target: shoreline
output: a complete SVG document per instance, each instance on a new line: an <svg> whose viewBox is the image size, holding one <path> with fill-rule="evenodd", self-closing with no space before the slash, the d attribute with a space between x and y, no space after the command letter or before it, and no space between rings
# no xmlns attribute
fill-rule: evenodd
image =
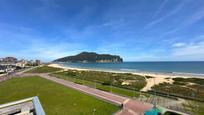
<svg viewBox="0 0 204 115"><path fill-rule="evenodd" d="M147 84L146 85L141 91L146 91L150 90L152 86L162 83L166 82L167 83L172 83L174 82L173 78L199 78L204 79L204 75L202 76L194 76L187 74L186 75L184 74L166 73L162 73L146 72L133 72L121 71L107 70L103 69L105 70L99 69L89 69L79 68L64 66L60 64L52 63L47 66L51 67L60 68L66 70L64 71L69 70L86 71L95 71L102 72L119 73L130 73L136 75L144 76L146 80ZM145 76L150 76L154 78L148 78Z"/></svg>
<svg viewBox="0 0 204 115"><path fill-rule="evenodd" d="M117 70L105 69L89 68L85 68L65 66L61 64L53 63L52 63L47 66L59 68L67 70L77 70L92 71L99 71L106 72L121 73L129 73L137 75L146 76L144 75L149 76L156 76L154 77L160 76L168 78L168 77L171 78L175 78L179 77L186 78L199 78L204 79L204 74L189 73L175 72L156 72L140 71L125 71L125 69Z"/></svg>

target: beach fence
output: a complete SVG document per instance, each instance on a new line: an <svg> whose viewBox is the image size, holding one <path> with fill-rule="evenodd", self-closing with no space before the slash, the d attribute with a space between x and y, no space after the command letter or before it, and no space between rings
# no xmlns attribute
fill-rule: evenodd
<svg viewBox="0 0 204 115"><path fill-rule="evenodd" d="M202 96L204 92L203 93L204 86L202 85L196 86L195 89L194 89L190 87L190 88L175 84L173 84L173 87L160 87L157 89L153 89L147 93L153 94L144 102L153 103L153 98L155 98L155 96L151 96L156 94L157 104L161 106L172 110L179 111L184 113L191 114L200 113L198 112L204 108L200 108L203 107L204 107L204 99Z"/></svg>
<svg viewBox="0 0 204 115"><path fill-rule="evenodd" d="M145 97L139 98L138 99L138 100L143 102L146 103L150 103L155 104L155 102L157 106L160 106L168 109L171 110L177 111L189 114L189 112L183 107L181 101L183 100L177 100L170 98L169 98L158 96L154 97L156 96L152 95L151 96L144 98Z"/></svg>

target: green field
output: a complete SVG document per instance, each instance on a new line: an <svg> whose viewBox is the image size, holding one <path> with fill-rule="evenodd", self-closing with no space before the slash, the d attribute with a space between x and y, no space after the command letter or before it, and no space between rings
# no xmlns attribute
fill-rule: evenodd
<svg viewBox="0 0 204 115"><path fill-rule="evenodd" d="M113 73L109 72L93 71L83 71L67 70L69 71L59 72L55 74L58 75L62 75L62 76L74 78L79 79L83 79L88 81L95 82L105 85L112 85L117 87L129 89L134 90L139 90L143 88L146 84L146 82L145 77L138 75L134 75L130 73ZM129 83L128 85L126 84L123 85L124 82L128 82Z"/></svg>
<svg viewBox="0 0 204 115"><path fill-rule="evenodd" d="M62 70L63 69L51 67L45 66L41 66L43 67L38 67L28 71L25 73L47 73L54 72Z"/></svg>
<svg viewBox="0 0 204 115"><path fill-rule="evenodd" d="M123 73L112 73L108 72L90 71L80 71L70 70L62 72L60 72L54 73L57 71L63 70L62 69L45 66L41 66L43 67L38 67L27 72L28 73L53 73L49 75L51 75L63 79L71 81L76 83L85 85L91 87L95 87L95 81L96 83L96 88L104 91L111 92L121 95L131 97L137 97L139 96L139 92L138 91L146 85L146 82L143 76L140 76L127 73L121 74ZM131 81L131 84L129 85L121 85L123 81L124 81L127 80ZM81 80L84 79L86 80ZM111 86L112 84L112 88Z"/></svg>
<svg viewBox="0 0 204 115"><path fill-rule="evenodd" d="M98 83L93 82L85 80L79 79L74 78L65 76L64 75L60 75L60 73L58 74L51 74L51 76L54 76L58 78L74 82L74 83L81 84L91 87L95 88L96 87L98 89L109 92L113 91L111 92L117 94L124 96L133 97L137 97L139 96L139 92L138 91L130 90L126 89L113 86L112 87L109 85L105 85Z"/></svg>
<svg viewBox="0 0 204 115"><path fill-rule="evenodd" d="M67 80L80 84L86 85L90 87L95 87L98 89L103 90L108 92L112 92L121 95L131 97L137 97L139 96L139 92L138 91L146 85L146 81L144 77L127 73L112 73L108 72L92 71L83 71L67 70L69 71L59 72L51 74L52 76ZM123 85L121 84L125 81L129 81L131 83L128 85Z"/></svg>
<svg viewBox="0 0 204 115"><path fill-rule="evenodd" d="M65 115L69 114L74 115L89 115L93 114L93 108L97 109L95 114L100 115L109 115L115 112L120 109L120 108L116 106L98 99L94 97L87 95L75 90L65 87L64 86L45 79L38 77L26 77L22 78L14 78L10 80L0 83L0 104L1 104L26 98L34 96L38 96L47 115Z"/></svg>

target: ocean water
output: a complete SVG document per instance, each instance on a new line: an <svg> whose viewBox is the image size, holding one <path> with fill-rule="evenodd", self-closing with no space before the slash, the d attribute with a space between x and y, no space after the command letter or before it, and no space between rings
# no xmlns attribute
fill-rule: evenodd
<svg viewBox="0 0 204 115"><path fill-rule="evenodd" d="M172 74L170 73L177 74L191 74L200 75L204 75L204 61L198 61L196 62L132 62L114 63L59 63L62 64L64 66L78 68L90 69L107 70L115 71L132 72L148 72L163 73L167 73Z"/></svg>

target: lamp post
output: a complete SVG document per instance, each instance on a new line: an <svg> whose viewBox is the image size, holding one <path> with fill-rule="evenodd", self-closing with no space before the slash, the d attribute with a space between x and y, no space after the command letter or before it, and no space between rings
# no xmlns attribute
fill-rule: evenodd
<svg viewBox="0 0 204 115"><path fill-rule="evenodd" d="M168 89L167 97L169 100L170 96L170 89ZM169 108L169 104L167 99L167 108Z"/></svg>
<svg viewBox="0 0 204 115"><path fill-rule="evenodd" d="M95 82L94 81L95 90L97 88L96 85L96 80L94 80Z"/></svg>
<svg viewBox="0 0 204 115"><path fill-rule="evenodd" d="M135 94L134 92L134 97L136 100L136 92L137 88L135 84L135 92L134 90Z"/></svg>
<svg viewBox="0 0 204 115"><path fill-rule="evenodd" d="M135 85L134 97L136 100L136 96L137 86Z"/></svg>
<svg viewBox="0 0 204 115"><path fill-rule="evenodd" d="M157 104L156 93L156 89L154 89L154 97L153 101L154 109L155 109ZM154 87L155 85L155 77L154 79Z"/></svg>
<svg viewBox="0 0 204 115"><path fill-rule="evenodd" d="M83 83L82 84L84 85L84 75L83 78L83 82L82 80Z"/></svg>
<svg viewBox="0 0 204 115"><path fill-rule="evenodd" d="M95 115L96 109L94 107L93 111L93 115Z"/></svg>
<svg viewBox="0 0 204 115"><path fill-rule="evenodd" d="M111 84L110 82L111 86L111 94L112 92L112 84L113 86L112 82L113 84L113 80L112 76L110 76L110 80Z"/></svg>

